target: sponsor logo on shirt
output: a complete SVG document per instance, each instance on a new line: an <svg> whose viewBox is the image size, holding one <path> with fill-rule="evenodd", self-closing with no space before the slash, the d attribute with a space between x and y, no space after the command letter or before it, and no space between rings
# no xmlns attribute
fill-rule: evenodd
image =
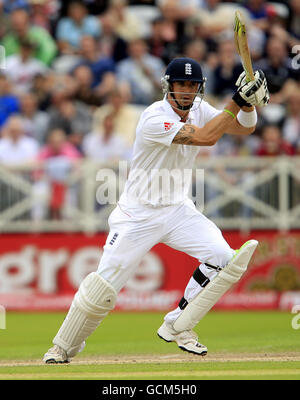
<svg viewBox="0 0 300 400"><path fill-rule="evenodd" d="M165 131L169 131L174 124L175 123L164 122L164 125Z"/></svg>

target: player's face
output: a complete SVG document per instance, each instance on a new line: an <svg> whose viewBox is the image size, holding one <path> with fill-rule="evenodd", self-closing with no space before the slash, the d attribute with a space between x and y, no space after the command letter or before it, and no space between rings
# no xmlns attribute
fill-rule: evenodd
<svg viewBox="0 0 300 400"><path fill-rule="evenodd" d="M198 90L199 84L200 83L189 81L176 81L178 82L173 82L173 85L172 90L177 101L180 105L184 106L189 105L193 102Z"/></svg>

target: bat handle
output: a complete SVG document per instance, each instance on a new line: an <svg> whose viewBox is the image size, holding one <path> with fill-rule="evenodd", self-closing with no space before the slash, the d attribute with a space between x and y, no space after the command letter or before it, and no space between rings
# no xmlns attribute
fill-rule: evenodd
<svg viewBox="0 0 300 400"><path fill-rule="evenodd" d="M253 71L250 71L249 76L250 80L253 81L255 80L255 77Z"/></svg>

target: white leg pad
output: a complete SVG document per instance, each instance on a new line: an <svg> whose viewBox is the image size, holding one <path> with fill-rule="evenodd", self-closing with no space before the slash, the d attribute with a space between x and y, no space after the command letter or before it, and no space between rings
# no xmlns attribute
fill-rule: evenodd
<svg viewBox="0 0 300 400"><path fill-rule="evenodd" d="M73 357L80 350L85 339L93 332L108 313L114 308L117 296L115 289L96 272L92 272L83 280L74 298L68 313L61 327L52 342L64 349L67 353L68 357Z"/></svg>
<svg viewBox="0 0 300 400"><path fill-rule="evenodd" d="M173 324L173 328L178 332L193 329L199 322L216 303L227 290L231 288L232 285L238 281L247 269L250 260L258 244L257 240L250 240L244 244L231 260L219 273L185 308Z"/></svg>

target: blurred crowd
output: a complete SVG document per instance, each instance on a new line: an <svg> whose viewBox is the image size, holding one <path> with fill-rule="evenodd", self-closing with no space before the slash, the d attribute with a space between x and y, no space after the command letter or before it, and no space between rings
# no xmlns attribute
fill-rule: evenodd
<svg viewBox="0 0 300 400"><path fill-rule="evenodd" d="M249 44L255 69L261 68L266 74L270 92L270 106L260 110L256 132L248 137L225 135L214 148L202 149L201 155L249 155L268 156L300 154L300 0L291 0L284 2L267 2L263 0L228 1L210 0L68 0L0 0L0 146L0 163L8 165L22 164L34 160L54 160L58 170L63 176L67 166L85 157L103 162L122 159L130 160L138 118L147 105L162 98L160 80L168 63L176 56L187 56L198 60L207 79L205 99L220 109L235 90L235 82L243 69L234 47L233 36L234 10L241 9L245 16L248 28Z"/></svg>

